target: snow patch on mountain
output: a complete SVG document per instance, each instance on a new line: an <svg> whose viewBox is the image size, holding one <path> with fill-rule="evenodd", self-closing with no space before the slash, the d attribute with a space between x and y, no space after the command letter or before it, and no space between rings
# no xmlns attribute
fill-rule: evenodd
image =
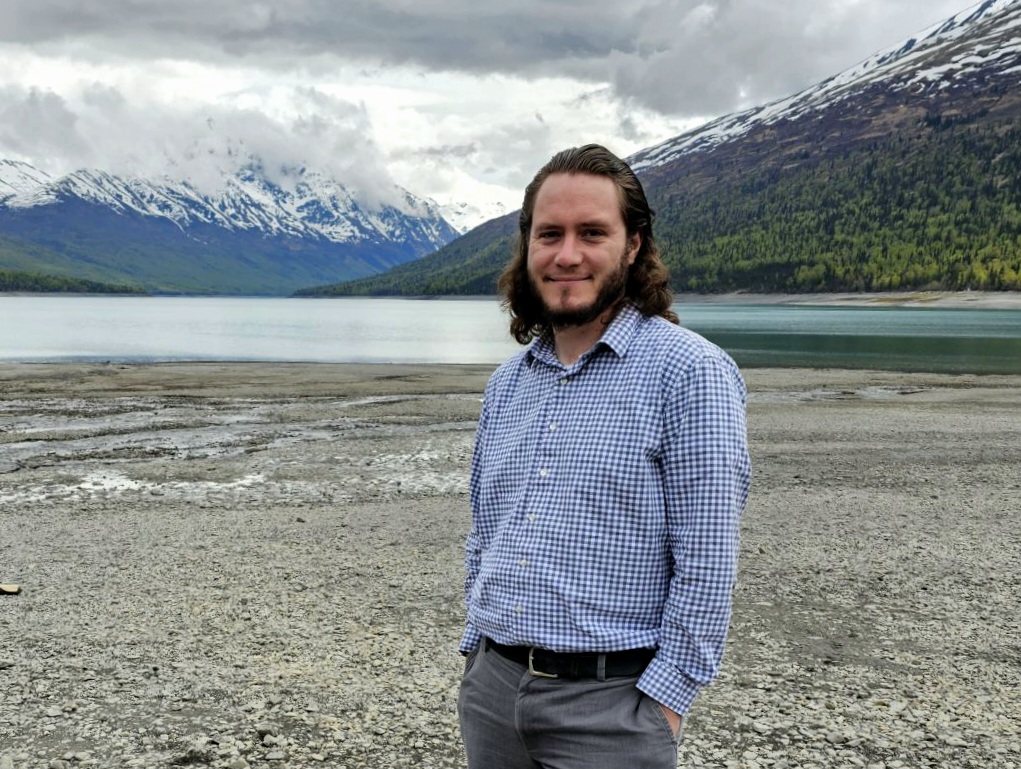
<svg viewBox="0 0 1021 769"><path fill-rule="evenodd" d="M507 213L506 206L498 202L487 204L455 203L440 206L440 210L444 219L460 234L464 233L485 222L502 216Z"/></svg>
<svg viewBox="0 0 1021 769"><path fill-rule="evenodd" d="M0 159L0 203L13 198L28 197L52 180L49 175L24 162Z"/></svg>

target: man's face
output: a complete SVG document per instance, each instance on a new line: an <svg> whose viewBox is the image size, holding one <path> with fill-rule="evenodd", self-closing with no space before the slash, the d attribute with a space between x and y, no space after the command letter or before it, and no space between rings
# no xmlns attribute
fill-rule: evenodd
<svg viewBox="0 0 1021 769"><path fill-rule="evenodd" d="M536 196L528 245L527 269L530 283L545 307L546 318L554 327L581 326L597 322L622 294L626 285L627 273L640 247L640 235L628 238L615 182L608 177L585 174L553 174L544 181Z"/></svg>

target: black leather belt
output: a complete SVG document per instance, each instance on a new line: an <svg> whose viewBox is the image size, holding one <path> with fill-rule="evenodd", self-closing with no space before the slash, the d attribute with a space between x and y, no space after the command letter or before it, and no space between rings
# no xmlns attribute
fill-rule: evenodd
<svg viewBox="0 0 1021 769"><path fill-rule="evenodd" d="M559 653L536 647L502 645L486 637L486 649L491 649L507 659L527 667L530 674L540 677L579 679L589 678L598 679L639 675L645 669L655 654L655 649L636 649L603 653Z"/></svg>

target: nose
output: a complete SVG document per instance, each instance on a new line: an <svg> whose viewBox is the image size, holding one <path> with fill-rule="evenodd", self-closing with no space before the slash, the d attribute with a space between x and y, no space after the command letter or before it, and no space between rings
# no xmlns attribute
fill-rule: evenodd
<svg viewBox="0 0 1021 769"><path fill-rule="evenodd" d="M558 266L572 266L581 262L581 248L577 238L571 234L567 234L563 238L554 260Z"/></svg>

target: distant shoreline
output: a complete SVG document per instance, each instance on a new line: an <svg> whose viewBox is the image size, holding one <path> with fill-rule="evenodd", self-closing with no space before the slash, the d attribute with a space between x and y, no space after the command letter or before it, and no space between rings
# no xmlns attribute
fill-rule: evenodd
<svg viewBox="0 0 1021 769"><path fill-rule="evenodd" d="M720 303L775 305L842 306L940 307L948 309L961 308L984 309L1021 309L1021 292L927 291L911 292L786 294L759 294L738 292L714 295L679 294L677 300L681 304Z"/></svg>
<svg viewBox="0 0 1021 769"><path fill-rule="evenodd" d="M979 309L1021 309L1021 292L1014 291L994 292L968 291L907 291L903 292L857 293L848 292L801 294L768 294L737 292L718 294L676 294L677 304L746 304L769 305L842 306L938 307L948 309L964 308ZM62 296L67 297L196 298L246 298L353 299L459 300L500 299L495 295L435 295L406 297L402 296L319 296L305 297L252 295L162 294L113 294L58 292L0 292L0 297Z"/></svg>

